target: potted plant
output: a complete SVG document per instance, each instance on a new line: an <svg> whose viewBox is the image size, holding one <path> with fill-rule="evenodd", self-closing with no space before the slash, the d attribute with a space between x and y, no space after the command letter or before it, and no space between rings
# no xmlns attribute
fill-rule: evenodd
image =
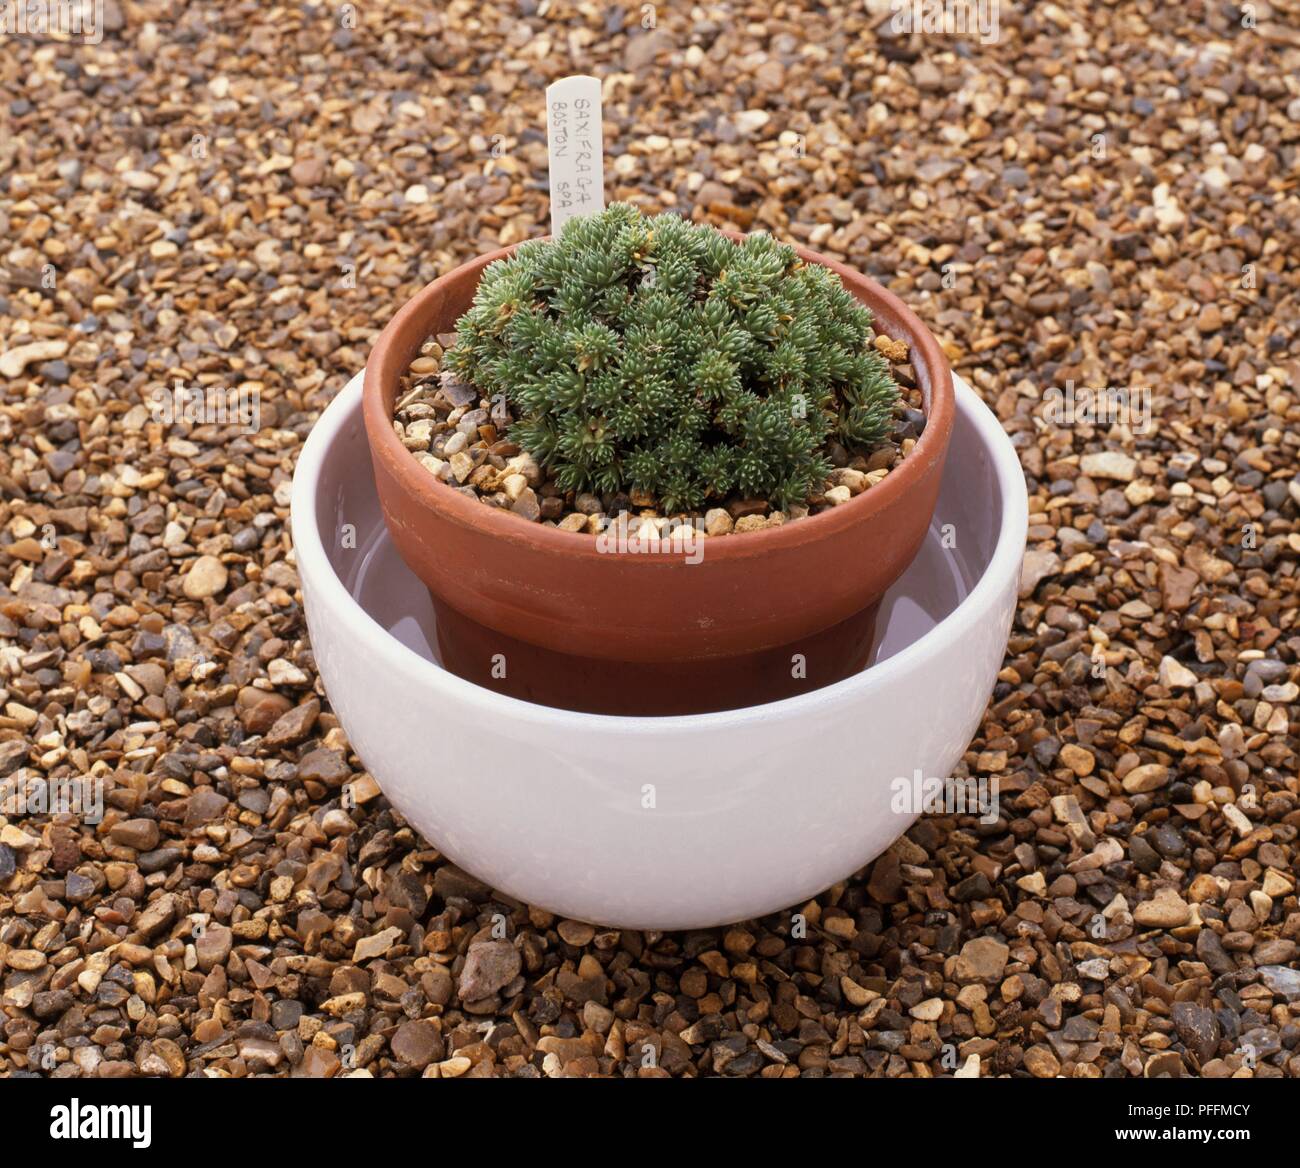
<svg viewBox="0 0 1300 1168"><path fill-rule="evenodd" d="M897 297L840 263L763 235L735 236L667 214L648 219L631 206L618 204L569 222L556 239L531 241L481 257L434 281L401 309L376 342L364 378L364 417L384 519L401 555L432 593L443 665L462 677L529 701L591 712L635 714L695 713L765 703L838 681L867 664L879 600L915 557L931 521L954 415L952 375L935 339ZM900 396L884 353L907 353L925 414L920 438L892 444ZM455 343L445 349L431 340L455 330Z"/></svg>

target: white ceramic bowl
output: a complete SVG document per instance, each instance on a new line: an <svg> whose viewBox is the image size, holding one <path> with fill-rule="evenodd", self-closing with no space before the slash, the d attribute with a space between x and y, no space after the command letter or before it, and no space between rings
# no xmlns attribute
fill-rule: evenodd
<svg viewBox="0 0 1300 1168"><path fill-rule="evenodd" d="M360 376L333 400L303 446L292 488L292 527L312 646L329 699L357 753L398 811L451 860L508 896L587 922L643 929L695 928L748 919L801 903L870 862L910 826L917 811L890 809L895 778L949 776L978 726L1000 666L1014 609L1027 525L1026 491L1017 455L995 417L968 386L956 379L958 413L930 540L883 606L875 665L856 676L800 697L742 710L666 718L609 717L552 709L505 697L446 673L436 662L428 595L391 550L375 493L361 415Z"/></svg>

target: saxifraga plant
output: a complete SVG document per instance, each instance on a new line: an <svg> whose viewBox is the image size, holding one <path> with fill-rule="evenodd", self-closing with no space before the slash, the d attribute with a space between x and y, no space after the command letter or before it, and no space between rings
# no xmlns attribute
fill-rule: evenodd
<svg viewBox="0 0 1300 1168"><path fill-rule="evenodd" d="M869 449L887 436L898 394L886 360L870 345L871 316L829 269L800 261L794 249L760 233L735 242L715 230L667 213L649 219L630 204L612 204L599 214L568 221L557 240L526 242L510 257L485 268L472 307L459 319L457 341L448 354L448 368L488 398L504 397L514 417L508 435L552 472L562 490L609 492L636 489L653 495L667 513L695 508L737 492L785 506L805 501L831 470L825 447L834 439L850 449Z"/></svg>

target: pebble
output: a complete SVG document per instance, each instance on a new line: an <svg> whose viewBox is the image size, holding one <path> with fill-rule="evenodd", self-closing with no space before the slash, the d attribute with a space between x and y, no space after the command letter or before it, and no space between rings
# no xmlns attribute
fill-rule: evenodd
<svg viewBox="0 0 1300 1168"><path fill-rule="evenodd" d="M596 933L596 929L592 926L583 922L565 920L558 922L557 931L566 944L581 948L591 943Z"/></svg>
<svg viewBox="0 0 1300 1168"><path fill-rule="evenodd" d="M1130 483L1136 476L1136 461L1130 456L1117 451L1105 451L1096 453L1085 454L1080 461L1080 472L1092 478L1101 478Z"/></svg>
<svg viewBox="0 0 1300 1168"><path fill-rule="evenodd" d="M1212 1010L1198 1003L1183 1001L1173 1003L1172 1016L1176 1032L1186 1048L1195 1055L1199 1063L1203 1064L1215 1056L1220 1040L1221 1028Z"/></svg>
<svg viewBox="0 0 1300 1168"><path fill-rule="evenodd" d="M69 872L65 878L65 897L69 902L80 904L88 900L95 890L95 881L88 876L74 872Z"/></svg>
<svg viewBox="0 0 1300 1168"><path fill-rule="evenodd" d="M214 967L224 964L231 952L234 937L232 931L226 926L219 924L210 924L203 931L195 943L195 947L199 969L206 973L211 971Z"/></svg>
<svg viewBox="0 0 1300 1168"><path fill-rule="evenodd" d="M1143 1069L1143 1078L1180 1078L1183 1074L1183 1066L1181 1058L1177 1052L1171 1051L1166 1051L1151 1056L1146 1062Z"/></svg>
<svg viewBox="0 0 1300 1168"><path fill-rule="evenodd" d="M318 186L324 179L328 170L328 160L322 155L313 154L305 158L299 160L290 167L290 175L296 185L306 187Z"/></svg>
<svg viewBox="0 0 1300 1168"><path fill-rule="evenodd" d="M705 516L705 529L708 536L713 537L724 535L734 530L734 521L728 510L721 508L715 508L708 511Z"/></svg>
<svg viewBox="0 0 1300 1168"><path fill-rule="evenodd" d="M17 379L22 375L29 365L62 357L68 350L68 342L59 340L44 340L16 346L0 353L0 377L7 379Z"/></svg>
<svg viewBox="0 0 1300 1168"><path fill-rule="evenodd" d="M116 823L109 831L109 837L114 844L140 851L148 851L156 846L160 837L159 827L155 819L135 818Z"/></svg>
<svg viewBox="0 0 1300 1168"><path fill-rule="evenodd" d="M1195 674L1171 657L1166 656L1161 659L1159 669L1159 683L1166 688L1187 688L1196 685L1198 680Z"/></svg>
<svg viewBox="0 0 1300 1168"><path fill-rule="evenodd" d="M275 721L266 734L265 745L271 749L295 745L303 741L310 733L320 713L320 702L314 698L284 713Z"/></svg>
<svg viewBox="0 0 1300 1168"><path fill-rule="evenodd" d="M966 942L956 960L953 975L956 981L963 983L977 982L987 984L994 984L1001 980L1010 955L1009 947L999 940L989 937L979 937Z"/></svg>
<svg viewBox="0 0 1300 1168"><path fill-rule="evenodd" d="M421 1071L431 1063L441 1060L445 1052L445 1042L432 1022L427 1020L407 1020L399 1026L389 1042L394 1055L404 1064Z"/></svg>
<svg viewBox="0 0 1300 1168"><path fill-rule="evenodd" d="M353 773L345 758L341 752L325 748L319 748L304 755L298 765L298 778L304 782L315 781L332 788L340 787Z"/></svg>
<svg viewBox="0 0 1300 1168"><path fill-rule="evenodd" d="M1130 794L1137 794L1151 792L1165 787L1169 780L1168 768L1159 764L1143 764L1134 768L1125 775L1122 780L1123 789Z"/></svg>
<svg viewBox="0 0 1300 1168"><path fill-rule="evenodd" d="M399 942L403 935L403 930L395 926L391 926L370 936L360 939L355 946L352 957L353 962L358 963L384 956Z"/></svg>
<svg viewBox="0 0 1300 1168"><path fill-rule="evenodd" d="M1026 1049L1024 1056L1024 1065L1031 1075L1037 1078L1055 1078L1060 1074L1061 1068L1059 1060L1049 1046L1039 1044Z"/></svg>
<svg viewBox="0 0 1300 1168"><path fill-rule="evenodd" d="M662 54L674 47L674 40L666 30L655 28L648 31L642 31L627 38L623 63L626 70L634 73L647 67Z"/></svg>
<svg viewBox="0 0 1300 1168"><path fill-rule="evenodd" d="M529 521L535 521L540 518L541 508L537 493L530 487L525 487L514 501L511 507L513 513Z"/></svg>
<svg viewBox="0 0 1300 1168"><path fill-rule="evenodd" d="M469 948L456 990L461 1001L472 1002L488 998L509 984L520 973L521 961L518 950L507 941L487 941L473 943Z"/></svg>
<svg viewBox="0 0 1300 1168"><path fill-rule="evenodd" d="M1073 744L1067 744L1061 747L1059 755L1060 761L1070 768L1076 775L1081 777L1092 773L1096 762L1094 755L1089 751Z"/></svg>
<svg viewBox="0 0 1300 1168"><path fill-rule="evenodd" d="M1034 549L1025 552L1020 580L1019 595L1022 599L1032 596L1041 582L1059 574L1063 565L1059 556L1054 552Z"/></svg>
<svg viewBox="0 0 1300 1168"><path fill-rule="evenodd" d="M191 599L206 599L217 595L226 589L228 578L228 570L216 556L206 555L198 558L185 576L183 582L184 595Z"/></svg>
<svg viewBox="0 0 1300 1168"><path fill-rule="evenodd" d="M1264 965L1259 967L1258 972L1262 981L1273 994L1291 1002L1300 1001L1300 969L1278 965Z"/></svg>
<svg viewBox="0 0 1300 1168"><path fill-rule="evenodd" d="M1133 912L1134 920L1143 927L1165 929L1178 927L1187 923L1191 916L1191 909L1173 888L1166 887L1159 888L1152 898L1137 905Z"/></svg>
<svg viewBox="0 0 1300 1168"><path fill-rule="evenodd" d="M909 1014L914 1018L923 1022L936 1022L943 1016L944 1004L941 998L931 998L916 1005L909 1010Z"/></svg>
<svg viewBox="0 0 1300 1168"><path fill-rule="evenodd" d="M1163 608L1176 611L1186 609L1190 603L1199 578L1195 572L1176 568L1166 564L1161 568L1161 587Z"/></svg>

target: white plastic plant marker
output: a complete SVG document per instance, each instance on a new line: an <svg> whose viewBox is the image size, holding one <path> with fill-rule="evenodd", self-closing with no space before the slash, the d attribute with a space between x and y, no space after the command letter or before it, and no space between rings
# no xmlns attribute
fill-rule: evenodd
<svg viewBox="0 0 1300 1168"><path fill-rule="evenodd" d="M550 85L546 91L552 235L557 235L569 219L604 209L603 154L603 129L600 80L593 76L577 75L564 78Z"/></svg>

